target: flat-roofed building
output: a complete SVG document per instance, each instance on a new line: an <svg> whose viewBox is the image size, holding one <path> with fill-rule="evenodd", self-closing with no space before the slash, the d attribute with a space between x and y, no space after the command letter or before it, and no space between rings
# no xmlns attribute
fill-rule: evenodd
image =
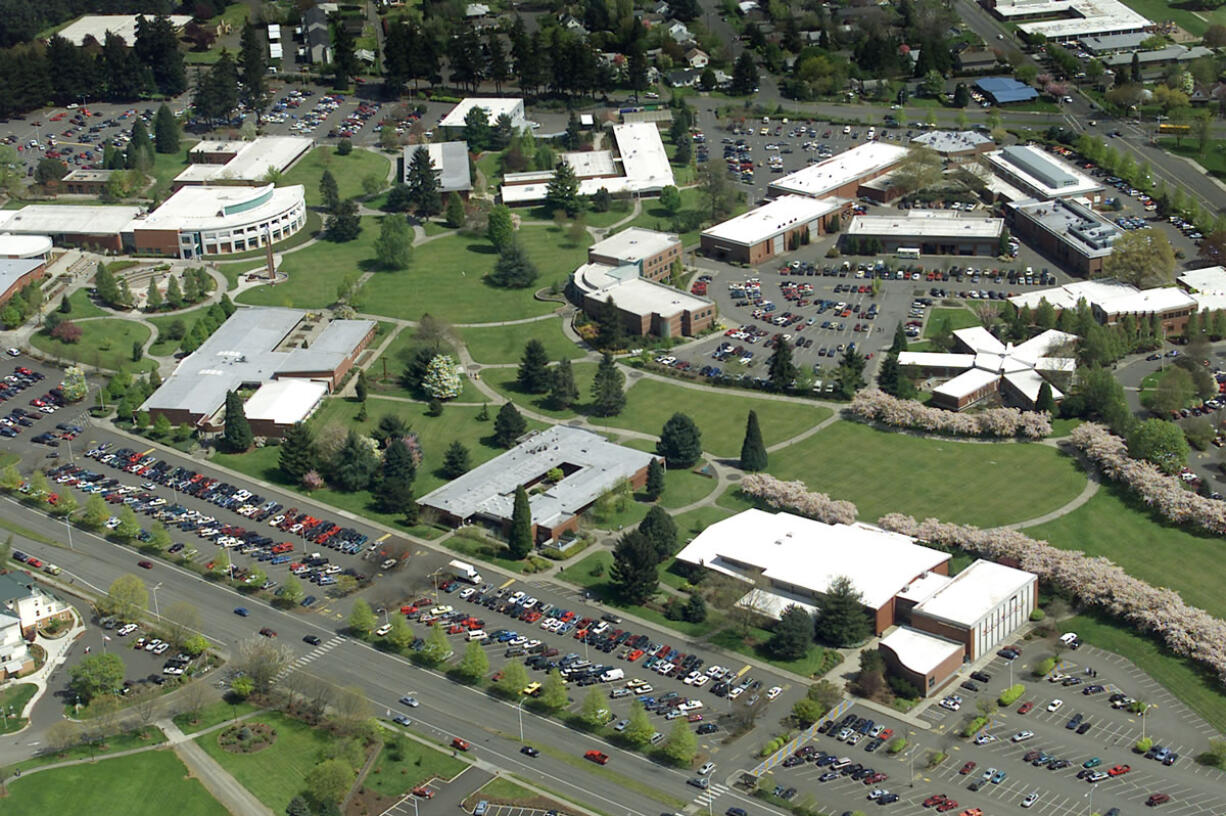
<svg viewBox="0 0 1226 816"><path fill-rule="evenodd" d="M21 235L0 232L0 258L16 259L21 258L38 258L45 261L50 260L53 243L49 236L33 234Z"/></svg>
<svg viewBox="0 0 1226 816"><path fill-rule="evenodd" d="M588 250L588 262L617 266L633 266L637 268L641 277L653 281L658 281L669 275L672 265L682 257L682 243L678 235L636 227L628 227L590 246Z"/></svg>
<svg viewBox="0 0 1226 816"><path fill-rule="evenodd" d="M40 257L32 258L0 258L0 305L6 303L13 295L26 286L39 280L44 276L46 269L46 261Z"/></svg>
<svg viewBox="0 0 1226 816"><path fill-rule="evenodd" d="M104 169L75 169L58 182L63 192L68 194L83 195L100 195L105 192L107 185L115 171Z"/></svg>
<svg viewBox="0 0 1226 816"><path fill-rule="evenodd" d="M1167 336L1182 334L1192 313L1202 308L1200 297L1173 286L1141 290L1130 284L1108 278L1077 282L1028 292L1008 299L1018 308L1029 308L1032 312L1045 302L1052 306L1056 313L1069 309L1077 309L1080 302L1085 302L1097 321L1105 325L1113 325L1126 316L1148 320L1157 318ZM1205 303L1217 309L1213 302L1206 298Z"/></svg>
<svg viewBox="0 0 1226 816"><path fill-rule="evenodd" d="M328 383L297 377L290 377L263 383L244 404L244 413L254 436L271 438L283 436L294 424L304 422L315 412L329 391Z"/></svg>
<svg viewBox="0 0 1226 816"><path fill-rule="evenodd" d="M907 585L931 572L948 575L949 554L926 546L907 536L858 522L851 524L829 524L788 513L750 509L710 525L677 554L677 561L717 572L746 583L748 592L737 603L777 619L788 606L796 605L813 613L835 579L846 576L860 594L864 612L872 623L874 633L880 634L895 623L895 598Z"/></svg>
<svg viewBox="0 0 1226 816"><path fill-rule="evenodd" d="M901 248L917 248L924 255L960 255L993 257L999 254L1004 222L1001 218L963 216L954 211L911 210L899 215L869 216L855 216L840 237L844 247L853 246L866 239L874 239L880 246L880 252L892 253Z"/></svg>
<svg viewBox="0 0 1226 816"><path fill-rule="evenodd" d="M995 147L995 142L987 135L975 130L950 131L930 130L912 138L911 144L932 149L950 164L960 164L971 160L976 156L989 152Z"/></svg>
<svg viewBox="0 0 1226 816"><path fill-rule="evenodd" d="M1124 34L1108 35L1095 35L1080 37L1078 41L1085 50L1091 54L1098 56L1120 52L1132 52L1140 49L1142 43L1153 36L1150 32L1143 31Z"/></svg>
<svg viewBox="0 0 1226 816"><path fill-rule="evenodd" d="M141 208L132 206L85 205L40 205L36 204L10 211L0 211L0 232L18 235L48 236L57 246L79 246L101 251L121 252L126 248L122 234L141 212Z"/></svg>
<svg viewBox="0 0 1226 816"><path fill-rule="evenodd" d="M1018 30L1029 36L1040 35L1047 40L1061 42L1080 39L1084 37L1145 32L1153 25L1149 19L1118 0L981 0L997 17L1012 23L1018 23Z"/></svg>
<svg viewBox="0 0 1226 816"><path fill-rule="evenodd" d="M1191 270L1181 273L1177 279L1178 284L1196 301L1200 312L1211 312L1226 309L1226 267L1214 266Z"/></svg>
<svg viewBox="0 0 1226 816"><path fill-rule="evenodd" d="M585 313L594 318L604 313L611 299L616 307L624 329L630 335L668 337L694 336L705 330L714 322L717 312L715 304L710 300L640 276L639 269L633 265L614 266L602 263L587 263L576 269L570 277L572 297L580 301Z"/></svg>
<svg viewBox="0 0 1226 816"><path fill-rule="evenodd" d="M254 186L267 184L270 174L284 173L314 147L314 140L304 137L282 136L264 136L251 141L203 141L194 146L189 153L191 164L175 177L173 184L175 190L190 185L222 185L233 184Z"/></svg>
<svg viewBox="0 0 1226 816"><path fill-rule="evenodd" d="M711 258L757 265L771 258L794 250L826 233L850 206L850 201L835 199L821 199L795 195L785 195L768 201L761 206L709 228L700 233L700 242L703 253Z"/></svg>
<svg viewBox="0 0 1226 816"><path fill-rule="evenodd" d="M856 198L863 182L876 178L894 169L907 156L907 147L882 142L870 141L856 146L829 159L813 164L775 180L768 186L768 195L772 197L793 194L817 198Z"/></svg>
<svg viewBox="0 0 1226 816"><path fill-rule="evenodd" d="M976 88L990 99L995 105L1003 105L1030 101L1038 98L1038 91L1025 83L1008 77L986 77L975 81Z"/></svg>
<svg viewBox="0 0 1226 816"><path fill-rule="evenodd" d="M1088 198L1095 202L1103 186L1098 181L1079 171L1067 162L1035 146L1014 145L986 154L995 172L1011 184L1015 185L1037 199Z"/></svg>
<svg viewBox="0 0 1226 816"><path fill-rule="evenodd" d="M100 45L105 44L108 33L113 33L129 48L135 44L139 15L119 15L85 15L75 20L57 32L59 36L67 40L74 45L80 46L91 40ZM177 31L187 25L193 18L189 15L167 15L172 27ZM145 15L146 22L152 22L155 16Z"/></svg>
<svg viewBox="0 0 1226 816"><path fill-rule="evenodd" d="M281 241L297 233L306 223L305 189L302 185L279 187L269 184L262 187L234 186L183 186L153 212L133 219L124 229L132 233L132 244L140 252L187 259L251 251Z"/></svg>
<svg viewBox="0 0 1226 816"><path fill-rule="evenodd" d="M899 626L884 636L878 643L878 649L889 671L911 683L924 697L939 690L951 680L964 662L965 652L963 645L959 642L906 626Z"/></svg>
<svg viewBox="0 0 1226 816"><path fill-rule="evenodd" d="M1105 259L1111 254L1113 242L1124 233L1120 228L1090 208L1076 201L1061 199L1046 201L1026 199L1006 205L1006 220L1014 236L1024 240L1058 263L1068 272L1085 277L1092 277L1101 273Z"/></svg>
<svg viewBox="0 0 1226 816"><path fill-rule="evenodd" d="M511 121L512 128L517 131L528 127L523 98L473 97L464 99L448 112L439 123L444 128L463 128L468 114L476 107L486 112L488 122L492 127L501 115L507 115Z"/></svg>
<svg viewBox="0 0 1226 816"><path fill-rule="evenodd" d="M543 431L532 433L506 452L423 496L418 502L422 509L434 512L443 522L455 526L473 523L489 523L505 533L510 528L516 489L522 485L528 493L533 540L539 544L558 541L562 536L578 531L579 517L607 492L624 481L636 489L645 485L648 468L655 455L615 444L592 432L563 425L555 425ZM550 471L562 473L560 479L553 481L549 478Z"/></svg>
<svg viewBox="0 0 1226 816"><path fill-rule="evenodd" d="M913 628L963 644L967 660L973 661L995 650L1026 622L1037 604L1037 576L1033 573L1002 564L981 559L976 561L912 609L910 618Z"/></svg>
<svg viewBox="0 0 1226 816"><path fill-rule="evenodd" d="M472 189L467 142L461 140L447 142L409 145L403 149L403 181L408 184L411 161L419 150L426 150L435 169L439 185L439 191L444 194L458 193L463 199L467 199Z"/></svg>

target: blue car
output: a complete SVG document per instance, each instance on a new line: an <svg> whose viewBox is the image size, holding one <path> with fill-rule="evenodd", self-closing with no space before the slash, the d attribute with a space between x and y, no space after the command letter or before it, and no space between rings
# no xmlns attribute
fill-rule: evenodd
<svg viewBox="0 0 1226 816"><path fill-rule="evenodd" d="M242 617L248 617L250 613L248 609L244 607L238 607L234 609L234 613Z"/></svg>

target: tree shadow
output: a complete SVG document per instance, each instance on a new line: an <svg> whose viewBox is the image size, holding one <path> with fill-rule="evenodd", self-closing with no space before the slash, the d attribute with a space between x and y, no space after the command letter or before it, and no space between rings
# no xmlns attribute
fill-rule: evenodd
<svg viewBox="0 0 1226 816"><path fill-rule="evenodd" d="M497 250L492 244L484 243L470 243L465 245L465 250L474 254L489 255L497 255Z"/></svg>

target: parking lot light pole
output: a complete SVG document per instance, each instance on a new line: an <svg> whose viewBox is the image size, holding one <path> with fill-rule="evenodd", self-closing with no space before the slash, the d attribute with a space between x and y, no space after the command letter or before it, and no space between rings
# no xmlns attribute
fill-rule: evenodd
<svg viewBox="0 0 1226 816"><path fill-rule="evenodd" d="M521 745L523 745L525 741L522 716L522 711L523 705L527 698L523 697L522 696L517 706L519 724L520 738Z"/></svg>
<svg viewBox="0 0 1226 816"><path fill-rule="evenodd" d="M157 591L162 585L161 581L151 588L152 596L153 594L155 617L161 622L161 618L157 598Z"/></svg>

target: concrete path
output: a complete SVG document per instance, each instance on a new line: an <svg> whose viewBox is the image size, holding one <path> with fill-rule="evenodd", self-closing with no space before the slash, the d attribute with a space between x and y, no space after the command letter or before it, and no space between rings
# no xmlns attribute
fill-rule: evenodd
<svg viewBox="0 0 1226 816"><path fill-rule="evenodd" d="M193 740L196 735L186 735L169 719L162 719L155 723L167 736L169 744L191 772L232 816L273 816L273 812L245 788ZM231 723L227 722L201 733L209 733Z"/></svg>

